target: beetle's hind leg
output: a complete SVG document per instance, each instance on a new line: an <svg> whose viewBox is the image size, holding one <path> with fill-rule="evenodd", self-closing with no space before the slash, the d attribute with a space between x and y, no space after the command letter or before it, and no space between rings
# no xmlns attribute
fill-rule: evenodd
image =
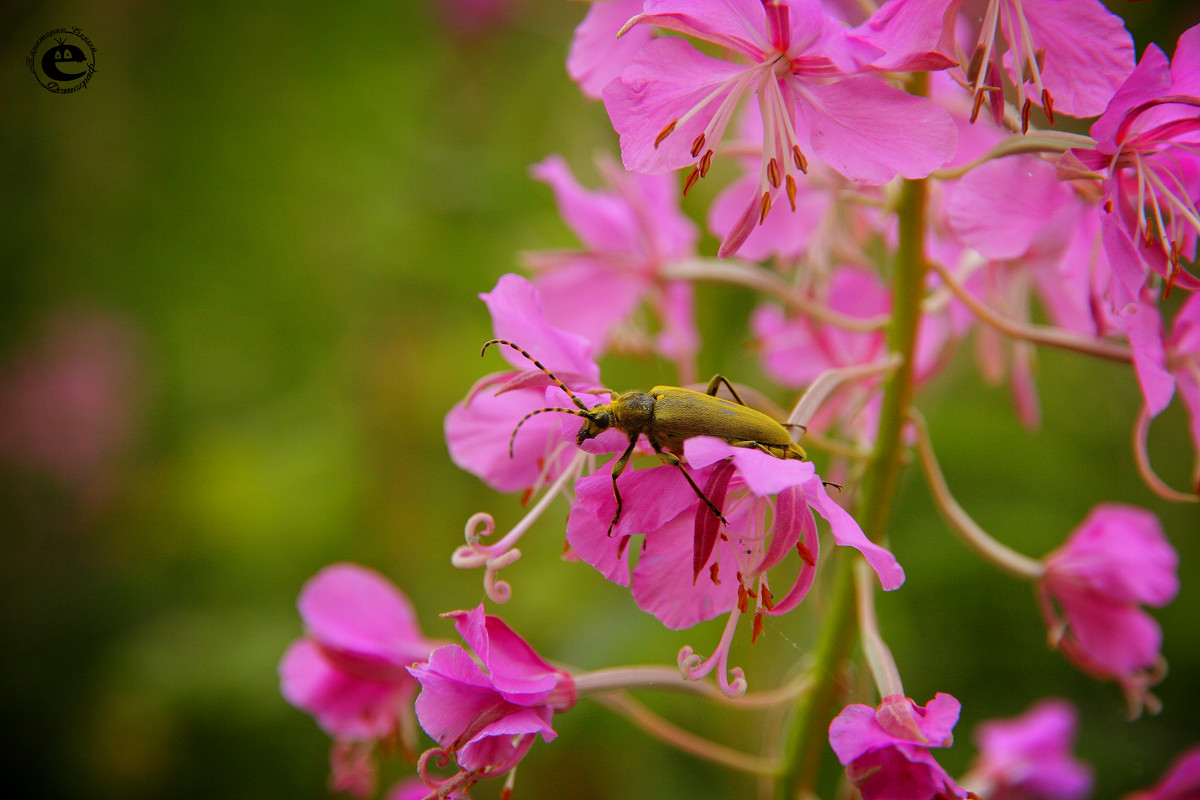
<svg viewBox="0 0 1200 800"><path fill-rule="evenodd" d="M728 525L728 522L720 510L695 482L680 459L674 454L656 449L658 456L664 463L676 466L687 481L695 493L708 507L713 514L724 524Z"/></svg>
<svg viewBox="0 0 1200 800"><path fill-rule="evenodd" d="M728 390L736 402L741 405L748 406L740 396L730 381L721 374L716 374L710 381L704 393L715 398L719 387L723 384Z"/></svg>

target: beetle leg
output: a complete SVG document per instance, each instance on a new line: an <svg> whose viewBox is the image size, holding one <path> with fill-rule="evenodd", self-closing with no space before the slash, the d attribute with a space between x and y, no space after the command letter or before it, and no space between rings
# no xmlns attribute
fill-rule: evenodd
<svg viewBox="0 0 1200 800"><path fill-rule="evenodd" d="M677 466L695 493L708 507L715 516L723 523L728 526L728 522L718 507L705 495L703 491L695 482L684 466L683 462L674 454L660 450L655 446L659 458L665 463Z"/></svg>
<svg viewBox="0 0 1200 800"><path fill-rule="evenodd" d="M636 434L630 437L628 446L614 464L612 471L612 484L613 492L616 503L616 511L606 534L611 537L613 529L620 517L622 509L622 501L618 487L617 480L626 467L636 444L639 435Z"/></svg>
<svg viewBox="0 0 1200 800"><path fill-rule="evenodd" d="M718 388L723 384L729 391L737 403L744 406L747 406L731 383L722 374L716 374L710 381L705 393L710 396L716 397Z"/></svg>

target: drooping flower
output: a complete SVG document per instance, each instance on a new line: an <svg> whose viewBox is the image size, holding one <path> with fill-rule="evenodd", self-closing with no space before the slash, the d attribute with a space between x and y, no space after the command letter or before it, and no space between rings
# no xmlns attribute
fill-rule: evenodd
<svg viewBox="0 0 1200 800"><path fill-rule="evenodd" d="M1158 784L1153 787L1126 795L1122 800L1193 800L1200 795L1200 746L1193 746L1176 758Z"/></svg>
<svg viewBox="0 0 1200 800"><path fill-rule="evenodd" d="M289 647L279 665L282 695L293 705L313 715L320 726L334 739L331 755L333 787L362 796L370 794L375 779L371 753L375 741L399 735L413 745L412 701L418 685L405 668L425 660L439 643L425 638L419 629L414 612L407 598L379 573L355 564L341 563L326 567L305 584L297 603L307 634Z"/></svg>
<svg viewBox="0 0 1200 800"><path fill-rule="evenodd" d="M755 196L719 248L722 257L735 253L752 230L765 219L781 189L794 199L799 174L805 172L810 153L844 176L871 185L885 184L898 173L911 178L925 177L953 155L956 129L944 110L930 100L909 95L866 73L880 49L856 37L814 0L698 2L694 0L649 0L637 22L684 33L726 48L745 59L743 64L705 55L683 39L669 36L649 40L629 67L603 91L604 104L619 135L625 167L640 172L662 172L693 165L687 186L707 174L731 117L742 97L756 96L763 122L761 169Z"/></svg>
<svg viewBox="0 0 1200 800"><path fill-rule="evenodd" d="M1065 155L1061 163L1066 170L1090 169L1102 176L1106 202L1104 241L1117 280L1113 302L1117 309L1138 299L1150 270L1159 274L1168 284L1191 290L1200 289L1200 280L1182 267L1182 261L1194 259L1200 220L1196 199L1200 196L1200 117L1200 25L1182 34L1171 62L1157 45L1151 44L1089 132L1097 144L1093 149L1077 148Z"/></svg>
<svg viewBox="0 0 1200 800"><path fill-rule="evenodd" d="M1140 605L1161 606L1170 602L1178 591L1177 556L1152 512L1120 504L1099 504L1059 548L1043 558L1045 573L1038 586L1040 604L1052 641L1076 666L1100 679L1116 681L1125 692L1132 716L1146 703L1157 703L1147 689L1162 676L1161 628Z"/></svg>
<svg viewBox="0 0 1200 800"><path fill-rule="evenodd" d="M580 185L561 156L551 156L532 167L532 175L553 189L561 216L583 244L582 250L526 253L525 262L536 273L533 282L541 297L549 324L588 338L602 353L615 339L648 338L654 350L677 363L686 380L691 380L692 364L700 342L694 323L691 284L662 278L663 267L695 256L695 247L699 234L694 223L678 209L678 189L674 176L626 173L610 160L601 160L598 165L607 187L591 192ZM635 330L634 312L642 304L651 309L660 322L660 330L653 335Z"/></svg>
<svg viewBox="0 0 1200 800"><path fill-rule="evenodd" d="M1091 769L1071 755L1077 724L1077 713L1067 701L1052 699L1039 702L1016 718L984 722L973 732L979 755L970 770L970 780L965 778L961 781L979 796L995 800L1079 800L1088 794L1092 781Z"/></svg>
<svg viewBox="0 0 1200 800"><path fill-rule="evenodd" d="M728 524L722 527L673 465L625 472L619 484L625 510L609 536L608 528L616 507L610 474L594 474L576 482L576 501L568 520L567 539L576 554L618 585L631 586L635 603L671 629L684 629L737 608L749 614L749 600L755 600L756 627L764 614L781 615L799 603L811 587L819 553L814 511L829 522L836 544L857 547L877 571L884 589L894 589L903 583L905 573L889 552L869 541L850 515L830 499L811 462L779 459L754 449L735 447L713 437L695 437L683 443L687 467L695 482L720 509ZM775 599L766 573L794 549L803 562L790 588ZM640 558L631 573L629 562L631 536L644 535Z"/></svg>
<svg viewBox="0 0 1200 800"><path fill-rule="evenodd" d="M901 695L886 696L876 709L858 703L846 706L832 722L829 731L830 743L839 760L846 768L847 777L866 800L929 800L967 796L936 761L929 749L949 746L952 742L952 730L958 719L962 705L949 694L939 693L924 707Z"/></svg>
<svg viewBox="0 0 1200 800"><path fill-rule="evenodd" d="M567 468L577 453L562 435L563 420L547 413L533 417L523 425L516 440L510 438L519 421L532 410L557 404L557 389L546 375L514 351L501 346L501 354L515 367L515 371L493 373L476 382L464 400L454 406L445 419L445 436L453 462L501 492L526 490L549 482ZM592 345L587 339L552 326L546 319L539 293L527 279L510 273L501 277L493 291L481 295L493 318L493 329L497 337L513 341L527 349L569 386L580 391L597 388L600 368L592 359Z"/></svg>
<svg viewBox="0 0 1200 800"><path fill-rule="evenodd" d="M469 782L507 772L525 756L537 736L548 742L557 737L552 725L553 714L571 709L577 697L570 674L547 663L501 619L485 614L482 604L473 610L448 613L467 646L449 645L433 651L427 663L409 669L422 688L414 706L422 728L440 744L443 753L452 755Z"/></svg>

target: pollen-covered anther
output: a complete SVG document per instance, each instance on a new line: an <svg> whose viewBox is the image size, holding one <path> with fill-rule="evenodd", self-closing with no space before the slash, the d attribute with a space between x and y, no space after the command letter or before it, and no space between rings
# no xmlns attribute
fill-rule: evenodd
<svg viewBox="0 0 1200 800"><path fill-rule="evenodd" d="M772 204L770 194L769 192L764 192L761 199L760 206L760 212L759 225L762 225L766 218L770 210Z"/></svg>
<svg viewBox="0 0 1200 800"><path fill-rule="evenodd" d="M815 566L816 560L812 553L802 541L797 541L795 546L800 557L808 566Z"/></svg>
<svg viewBox="0 0 1200 800"><path fill-rule="evenodd" d="M691 172L685 182L683 190L683 195L686 196L688 192L702 176L701 169L696 166Z"/></svg>
<svg viewBox="0 0 1200 800"><path fill-rule="evenodd" d="M792 211L795 212L796 208L797 186L796 182L793 176L789 173L786 177L786 190L790 206Z"/></svg>
<svg viewBox="0 0 1200 800"><path fill-rule="evenodd" d="M1048 89L1043 88L1041 95L1042 97L1042 105L1045 113L1050 124L1054 124L1053 98Z"/></svg>
<svg viewBox="0 0 1200 800"><path fill-rule="evenodd" d="M808 170L808 161L798 145L794 144L792 148L793 159L796 166L802 173L807 174Z"/></svg>
<svg viewBox="0 0 1200 800"><path fill-rule="evenodd" d="M709 149L705 153L701 159L699 164L700 174L701 177L706 177L711 166L713 155L713 150Z"/></svg>
<svg viewBox="0 0 1200 800"><path fill-rule="evenodd" d="M777 188L781 185L780 168L779 163L777 158L773 157L769 161L767 167L767 177L772 187Z"/></svg>
<svg viewBox="0 0 1200 800"><path fill-rule="evenodd" d="M719 578L719 563L715 562L709 568L711 582L715 585L720 586L721 582Z"/></svg>
<svg viewBox="0 0 1200 800"><path fill-rule="evenodd" d="M1027 134L1032 107L1032 102L1027 97L1022 106L1021 113L1021 120L1022 132Z"/></svg>
<svg viewBox="0 0 1200 800"><path fill-rule="evenodd" d="M751 643L754 644L763 631L763 616L761 611L755 613L753 620Z"/></svg>
<svg viewBox="0 0 1200 800"><path fill-rule="evenodd" d="M703 132L698 135L694 141L690 151L692 157L699 157L707 138Z"/></svg>
<svg viewBox="0 0 1200 800"><path fill-rule="evenodd" d="M768 587L764 585L760 586L761 602L762 606L769 611L774 608L774 602L773 597Z"/></svg>
<svg viewBox="0 0 1200 800"><path fill-rule="evenodd" d="M748 608L748 601L747 592L744 585L739 583L737 594L737 609L743 614L747 612Z"/></svg>
<svg viewBox="0 0 1200 800"><path fill-rule="evenodd" d="M663 140L673 132L679 119L675 119L670 122L657 136L654 142L655 149L657 149Z"/></svg>

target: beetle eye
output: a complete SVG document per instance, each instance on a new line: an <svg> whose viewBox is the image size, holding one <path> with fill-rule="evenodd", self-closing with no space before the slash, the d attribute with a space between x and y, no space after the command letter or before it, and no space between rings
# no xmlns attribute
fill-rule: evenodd
<svg viewBox="0 0 1200 800"><path fill-rule="evenodd" d="M610 417L608 412L601 412L592 419L593 423L598 430L606 430L610 425Z"/></svg>

